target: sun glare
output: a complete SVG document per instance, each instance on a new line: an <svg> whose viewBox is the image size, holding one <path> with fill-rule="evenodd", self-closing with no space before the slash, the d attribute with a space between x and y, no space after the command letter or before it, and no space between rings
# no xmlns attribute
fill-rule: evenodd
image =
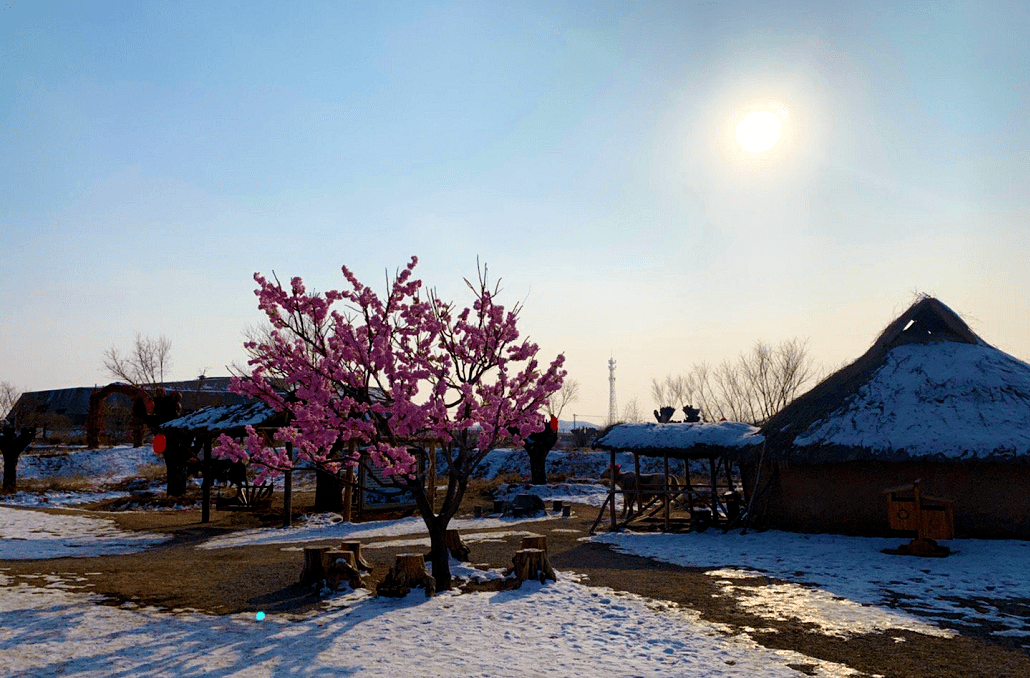
<svg viewBox="0 0 1030 678"><path fill-rule="evenodd" d="M750 114L743 118L736 128L736 137L738 142L745 151L756 153L765 151L772 147L781 137L782 129L780 118L773 113L766 111L758 111Z"/></svg>

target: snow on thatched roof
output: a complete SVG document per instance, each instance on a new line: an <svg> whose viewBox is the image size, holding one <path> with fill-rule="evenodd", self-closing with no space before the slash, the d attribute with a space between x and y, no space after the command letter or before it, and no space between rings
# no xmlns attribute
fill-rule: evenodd
<svg viewBox="0 0 1030 678"><path fill-rule="evenodd" d="M871 349L856 361L837 372L775 415L761 430L769 440L770 457L807 463L866 459L902 460L917 458L970 459L974 458L1011 459L1018 457L1030 459L1030 365L983 342L954 312L936 299L924 297L883 330Z"/></svg>
<svg viewBox="0 0 1030 678"><path fill-rule="evenodd" d="M758 433L758 429L747 424L734 422L714 423L630 423L616 425L594 444L594 448L609 450L626 451L652 456L668 455L675 457L706 457L713 453L720 453L761 444L763 439Z"/></svg>
<svg viewBox="0 0 1030 678"><path fill-rule="evenodd" d="M277 419L277 412L263 403L257 401L246 404L228 406L206 407L165 423L161 428L179 431L220 433L241 432L247 425L256 427L268 425Z"/></svg>

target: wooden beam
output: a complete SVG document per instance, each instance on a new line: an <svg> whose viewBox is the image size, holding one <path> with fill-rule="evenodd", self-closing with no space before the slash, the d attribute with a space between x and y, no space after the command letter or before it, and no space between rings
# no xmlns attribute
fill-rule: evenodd
<svg viewBox="0 0 1030 678"><path fill-rule="evenodd" d="M202 513L201 522L206 523L210 522L210 492L212 483L211 462L212 449L211 436L205 438L204 447L203 470L202 495Z"/></svg>

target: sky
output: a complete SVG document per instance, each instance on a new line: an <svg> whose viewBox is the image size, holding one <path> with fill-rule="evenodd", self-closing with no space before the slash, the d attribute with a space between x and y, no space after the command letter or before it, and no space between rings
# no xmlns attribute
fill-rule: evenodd
<svg viewBox="0 0 1030 678"><path fill-rule="evenodd" d="M651 411L650 380L734 357L759 341L806 340L815 363L830 369L858 357L919 292L935 295L961 314L985 340L1024 360L1030 359L1030 53L1025 48L1030 9L1026 3L768 3L406 2L94 3L1 1L0 12L0 379L27 391L106 383L103 351L130 347L135 333L172 340L172 379L227 374L226 365L243 360L243 331L259 322L252 274L300 276L316 291L343 287L342 264L373 285L418 255L418 275L445 298L471 303L462 282L483 261L504 288L503 302L524 304L520 325L548 360L561 351L581 397L562 414L602 423L608 412L608 359L615 358L619 408L636 398L642 411ZM757 109L777 112L784 135L768 152L748 153L733 138L739 120Z"/></svg>

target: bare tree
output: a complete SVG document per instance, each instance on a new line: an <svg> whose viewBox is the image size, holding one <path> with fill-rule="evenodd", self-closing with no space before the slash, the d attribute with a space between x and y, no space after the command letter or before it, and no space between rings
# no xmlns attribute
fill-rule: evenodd
<svg viewBox="0 0 1030 678"><path fill-rule="evenodd" d="M547 401L547 412L549 416L560 418L562 412L567 405L574 402L578 399L580 385L578 381L573 379L566 379L563 383L559 391L552 394Z"/></svg>
<svg viewBox="0 0 1030 678"><path fill-rule="evenodd" d="M762 424L793 400L817 375L805 341L791 338L775 346L758 341L749 352L740 354L736 360L725 360L713 369L705 363L695 363L685 377L666 377L665 382L652 381L652 395L660 406L696 405L700 410L705 421L717 421L722 419Z"/></svg>
<svg viewBox="0 0 1030 678"><path fill-rule="evenodd" d="M133 348L126 355L113 346L104 352L104 367L112 377L138 387L154 387L164 382L166 370L170 369L171 361L171 342L165 335L154 339L136 332Z"/></svg>
<svg viewBox="0 0 1030 678"><path fill-rule="evenodd" d="M635 396L623 407L621 421L625 423L637 423L643 421L643 415L637 398Z"/></svg>
<svg viewBox="0 0 1030 678"><path fill-rule="evenodd" d="M0 381L0 420L5 419L11 412L15 404L21 396L20 390L11 383L7 381Z"/></svg>
<svg viewBox="0 0 1030 678"><path fill-rule="evenodd" d="M655 405L660 408L668 406L677 407L691 402L695 388L694 383L689 377L681 375L677 376L667 375L663 381L656 378L652 379L651 392Z"/></svg>

